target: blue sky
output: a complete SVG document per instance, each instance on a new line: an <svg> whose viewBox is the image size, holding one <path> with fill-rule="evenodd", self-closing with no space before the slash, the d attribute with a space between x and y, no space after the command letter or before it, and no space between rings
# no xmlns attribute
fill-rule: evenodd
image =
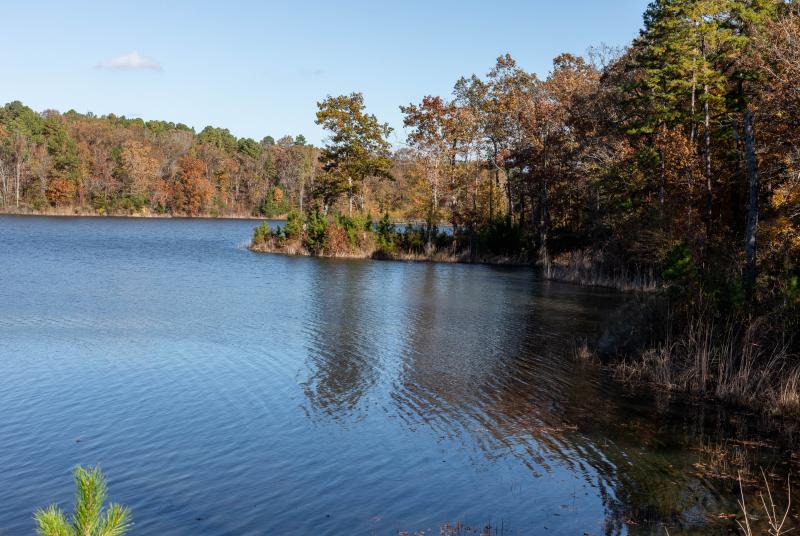
<svg viewBox="0 0 800 536"><path fill-rule="evenodd" d="M532 0L506 1L440 0L396 2L374 1L303 2L187 1L86 2L53 0L29 1L3 0L0 42L0 103L19 99L35 109L79 110L182 122L199 129L208 124L229 128L235 135L260 139L265 135L302 134L316 144L325 136L314 123L316 103L327 95L363 91L369 111L398 129L392 141L397 145L404 137L398 105L419 101L426 94L449 95L456 79L463 75L487 73L500 53L510 52L523 67L544 76L549 71L552 58L560 52L584 53L593 44L625 45L638 33L647 0Z"/></svg>

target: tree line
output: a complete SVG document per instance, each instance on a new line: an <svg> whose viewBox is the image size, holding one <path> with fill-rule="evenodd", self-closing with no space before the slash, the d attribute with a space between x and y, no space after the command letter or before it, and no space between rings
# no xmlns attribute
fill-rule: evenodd
<svg viewBox="0 0 800 536"><path fill-rule="evenodd" d="M286 213L291 204L302 206L305 190L313 179L318 151L301 136L285 136L277 140L268 135L259 142L249 138L237 138L224 128L207 127L198 133L185 125L162 121L147 121L112 115L98 116L70 111L63 114L50 110L38 114L18 101L0 107L0 206L6 211L42 211L64 209L105 214L245 215L275 216Z"/></svg>
<svg viewBox="0 0 800 536"><path fill-rule="evenodd" d="M798 2L770 0L654 0L647 8L641 33L628 48L618 50L595 48L585 58L565 53L554 59L552 70L544 80L521 68L510 55L501 56L487 76L458 79L450 98L431 96L403 108L408 134L409 173L423 184L431 222L446 216L455 227L470 231L503 225L518 248L528 248L542 264L552 256L586 247L622 262L671 268L673 277L690 277L687 259L708 278L722 277L746 293L754 290L757 276L783 296L797 296L797 264L800 248L800 20Z"/></svg>
<svg viewBox="0 0 800 536"><path fill-rule="evenodd" d="M666 278L685 285L702 284L709 291L743 304L759 287L778 301L796 303L800 291L797 268L800 254L800 18L798 2L778 0L654 0L647 8L641 33L626 49L595 48L585 57L559 54L545 79L522 69L510 55L502 55L485 76L461 77L448 97L431 95L401 108L408 134L405 146L391 153L386 139L391 129L366 112L361 94L331 97L319 104L318 121L331 135L322 153L315 198L325 214L338 200L347 199L337 211L352 216L354 201L358 210L397 210L406 218L425 221L429 230L446 221L454 231L444 243L453 250L489 250L496 254L518 254L546 266L554 259L582 250L595 262L651 267Z"/></svg>

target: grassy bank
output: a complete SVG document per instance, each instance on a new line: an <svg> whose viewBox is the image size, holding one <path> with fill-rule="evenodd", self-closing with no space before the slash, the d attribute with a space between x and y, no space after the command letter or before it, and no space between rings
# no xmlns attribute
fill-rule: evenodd
<svg viewBox="0 0 800 536"><path fill-rule="evenodd" d="M783 328L769 325L771 319L764 317L742 318L715 318L706 314L697 314L687 318L680 329L669 329L666 337L634 358L624 358L615 363L615 376L626 381L647 381L663 388L713 397L726 402L752 408L772 414L800 417L800 365L796 355L792 353L792 335Z"/></svg>
<svg viewBox="0 0 800 536"><path fill-rule="evenodd" d="M800 417L800 360L797 337L797 316L790 308L764 312L755 308L727 310L699 298L688 301L662 294L648 299L633 300L608 321L603 334L595 346L579 345L575 354L579 360L598 359L605 363L617 379L624 382L647 384L654 388L712 398L725 403L773 415L795 419Z"/></svg>

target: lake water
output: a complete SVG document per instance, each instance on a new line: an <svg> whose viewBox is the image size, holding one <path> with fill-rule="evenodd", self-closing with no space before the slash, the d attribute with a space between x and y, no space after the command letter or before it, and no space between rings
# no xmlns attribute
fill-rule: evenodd
<svg viewBox="0 0 800 536"><path fill-rule="evenodd" d="M731 512L733 482L698 473L712 445L737 446L741 438L761 433L759 444L740 447L778 472L791 462L785 447L745 415L726 412L705 404L649 397L611 381L605 372L573 360L575 340L597 337L609 315L627 298L613 292L542 281L530 270L474 266L326 260L251 253L245 248L255 221L0 217L0 535L32 534L31 511L54 501L71 510L71 468L78 464L100 464L108 477L111 499L132 507L137 535L356 534L438 533L442 524L462 522L473 528L490 525L501 534L664 534L661 521L696 531L720 529L705 513Z"/></svg>

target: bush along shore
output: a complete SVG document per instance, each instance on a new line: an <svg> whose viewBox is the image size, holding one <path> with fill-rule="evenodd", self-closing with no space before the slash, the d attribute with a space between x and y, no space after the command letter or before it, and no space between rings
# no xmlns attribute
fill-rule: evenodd
<svg viewBox="0 0 800 536"><path fill-rule="evenodd" d="M294 211L288 215L285 225L272 228L268 222L263 223L255 229L250 247L251 251L335 258L348 258L452 263L474 263L508 265L532 265L533 259L524 251L515 251L495 236L502 223L483 232L470 234L458 230L446 232L430 224L419 226L409 225L399 226L393 223L387 214L375 223L370 215L326 215L319 209L314 208L306 216Z"/></svg>

